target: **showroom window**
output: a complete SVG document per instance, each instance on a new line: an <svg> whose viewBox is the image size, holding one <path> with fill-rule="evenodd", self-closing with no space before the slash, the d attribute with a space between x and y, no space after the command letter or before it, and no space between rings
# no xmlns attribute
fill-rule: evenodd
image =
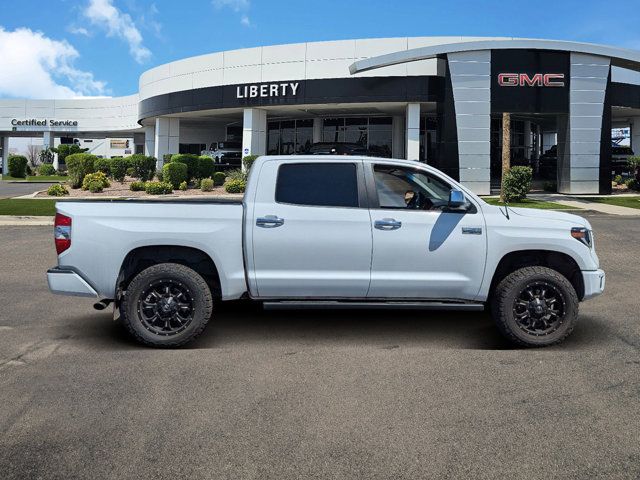
<svg viewBox="0 0 640 480"><path fill-rule="evenodd" d="M299 153L303 153L312 145L313 135L313 119L306 119L304 120L297 120L275 121L268 123L267 144L267 155L290 155Z"/></svg>
<svg viewBox="0 0 640 480"><path fill-rule="evenodd" d="M392 122L392 117L348 117L346 118L327 118L323 120L323 142L339 142L356 143L368 149L371 155L383 157L392 157L392 137L393 133Z"/></svg>

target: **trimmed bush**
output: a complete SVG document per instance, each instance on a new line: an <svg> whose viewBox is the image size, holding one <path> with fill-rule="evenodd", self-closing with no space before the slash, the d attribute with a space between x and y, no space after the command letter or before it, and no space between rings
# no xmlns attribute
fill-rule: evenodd
<svg viewBox="0 0 640 480"><path fill-rule="evenodd" d="M60 197L66 195L70 194L69 193L65 186L64 186L60 184L54 184L56 185L51 185L47 190L47 195L52 196Z"/></svg>
<svg viewBox="0 0 640 480"><path fill-rule="evenodd" d="M52 164L42 164L38 169L38 175L43 176L50 176L55 174L55 169Z"/></svg>
<svg viewBox="0 0 640 480"><path fill-rule="evenodd" d="M129 157L128 158L130 165L133 170L133 176L143 181L151 180L154 176L156 171L156 161L155 157L147 156L140 154L136 154Z"/></svg>
<svg viewBox="0 0 640 480"><path fill-rule="evenodd" d="M245 191L246 185L246 181L244 180L229 180L225 185L225 189L227 193L244 193Z"/></svg>
<svg viewBox="0 0 640 480"><path fill-rule="evenodd" d="M83 185L87 185L86 186L85 190L87 190L93 193L98 193L103 191L104 187L103 183L99 180L91 180L91 181L83 183Z"/></svg>
<svg viewBox="0 0 640 480"><path fill-rule="evenodd" d="M100 185L100 192L104 188L110 187L110 183L106 175L102 172L97 172L85 175L82 185L82 190L88 190L94 192L91 188L92 184L96 189L95 185Z"/></svg>
<svg viewBox="0 0 640 480"><path fill-rule="evenodd" d="M246 171L248 172L251 168L256 159L260 156L257 155L248 155L242 158L242 163Z"/></svg>
<svg viewBox="0 0 640 480"><path fill-rule="evenodd" d="M94 162L94 171L97 172L101 172L105 174L106 176L110 176L111 174L111 160L106 158L97 158Z"/></svg>
<svg viewBox="0 0 640 480"><path fill-rule="evenodd" d="M630 191L631 190L639 190L640 188L640 182L639 182L634 178L629 178L624 181L624 183Z"/></svg>
<svg viewBox="0 0 640 480"><path fill-rule="evenodd" d="M199 174L199 160L198 156L191 154L176 154L171 157L171 163L179 162L187 165L187 182L194 178L198 178Z"/></svg>
<svg viewBox="0 0 640 480"><path fill-rule="evenodd" d="M165 164L171 162L171 159L174 154L170 154L170 153L168 154L164 154L163 157L163 164Z"/></svg>
<svg viewBox="0 0 640 480"><path fill-rule="evenodd" d="M238 180L245 181L246 183L247 177L247 173L244 172L238 169L234 169L236 170L230 170L226 172L226 176L228 180Z"/></svg>
<svg viewBox="0 0 640 480"><path fill-rule="evenodd" d="M94 172L94 163L97 158L94 155L85 153L75 153L66 157L66 164L69 177L69 181L72 188L79 188L83 183L84 178L86 175Z"/></svg>
<svg viewBox="0 0 640 480"><path fill-rule="evenodd" d="M188 181L188 167L186 164L179 162L173 162L165 164L162 171L163 181L172 185L174 189L179 188L180 183Z"/></svg>
<svg viewBox="0 0 640 480"><path fill-rule="evenodd" d="M186 191L188 189L188 185L186 181L182 181L184 182L181 182L178 188L182 191Z"/></svg>
<svg viewBox="0 0 640 480"><path fill-rule="evenodd" d="M623 183L623 179L621 175L616 175L613 180L613 183L617 185L619 185Z"/></svg>
<svg viewBox="0 0 640 480"><path fill-rule="evenodd" d="M225 183L226 176L224 172L215 172L213 175L213 181L215 186L221 186Z"/></svg>
<svg viewBox="0 0 640 480"><path fill-rule="evenodd" d="M198 159L198 173L197 178L207 178L211 177L214 173L214 162L212 158L207 156L199 156Z"/></svg>
<svg viewBox="0 0 640 480"><path fill-rule="evenodd" d="M508 171L503 179L503 182L505 201L510 202L515 202L524 200L531 189L533 168L522 166L514 166Z"/></svg>
<svg viewBox="0 0 640 480"><path fill-rule="evenodd" d="M150 181L145 183L145 189L146 193L153 195L168 194L172 194L173 188L171 184L167 182L160 182Z"/></svg>
<svg viewBox="0 0 640 480"><path fill-rule="evenodd" d="M130 190L133 191L144 191L145 189L145 182L141 181L135 181L130 184Z"/></svg>
<svg viewBox="0 0 640 480"><path fill-rule="evenodd" d="M27 173L27 167L28 161L26 157L21 155L11 155L8 159L8 172L11 177L20 178L25 178Z"/></svg>
<svg viewBox="0 0 640 480"><path fill-rule="evenodd" d="M120 157L113 157L110 161L110 172L113 179L121 183L124 181L127 171L129 167L129 163L127 159Z"/></svg>
<svg viewBox="0 0 640 480"><path fill-rule="evenodd" d="M203 192L209 192L213 190L214 182L211 178L203 178L200 183L200 187Z"/></svg>

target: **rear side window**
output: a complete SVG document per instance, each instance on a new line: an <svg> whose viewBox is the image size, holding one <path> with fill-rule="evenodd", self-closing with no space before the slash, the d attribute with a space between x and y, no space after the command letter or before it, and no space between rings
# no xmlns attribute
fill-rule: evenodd
<svg viewBox="0 0 640 480"><path fill-rule="evenodd" d="M280 166L276 186L276 202L310 206L353 207L359 207L358 194L357 169L355 164L347 163L323 163L284 164Z"/></svg>

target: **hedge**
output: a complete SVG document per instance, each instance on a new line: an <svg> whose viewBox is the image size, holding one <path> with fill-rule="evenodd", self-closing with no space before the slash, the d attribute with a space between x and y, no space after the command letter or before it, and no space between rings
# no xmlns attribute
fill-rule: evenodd
<svg viewBox="0 0 640 480"><path fill-rule="evenodd" d="M225 188L226 192L231 193L245 193L246 183L244 180L230 180L225 184Z"/></svg>
<svg viewBox="0 0 640 480"><path fill-rule="evenodd" d="M197 178L203 179L208 178L213 176L215 167L214 162L212 158L208 156L199 156L198 159L198 173Z"/></svg>
<svg viewBox="0 0 640 480"><path fill-rule="evenodd" d="M111 160L109 159L103 158L99 158L95 160L94 164L94 168L95 172L101 172L108 176L112 175L111 174Z"/></svg>
<svg viewBox="0 0 640 480"><path fill-rule="evenodd" d="M120 157L113 157L110 161L110 172L113 179L122 183L125 178L127 170L129 167L129 163L128 159Z"/></svg>
<svg viewBox="0 0 640 480"><path fill-rule="evenodd" d="M27 173L27 167L28 161L26 157L21 155L11 155L8 159L8 172L11 177L20 178L25 178Z"/></svg>
<svg viewBox="0 0 640 480"><path fill-rule="evenodd" d="M531 189L532 179L532 168L523 166L514 166L508 171L503 179L504 200L508 202L515 202L524 200Z"/></svg>
<svg viewBox="0 0 640 480"><path fill-rule="evenodd" d="M260 156L257 155L248 155L242 158L242 163L246 171L248 172L251 168L256 159Z"/></svg>
<svg viewBox="0 0 640 480"><path fill-rule="evenodd" d="M60 197L61 196L68 195L69 193L65 186L60 184L55 184L50 186L47 190L47 195Z"/></svg>
<svg viewBox="0 0 640 480"><path fill-rule="evenodd" d="M191 154L176 154L171 157L171 163L179 162L187 165L187 181L188 181L194 178L198 178L199 174L199 160L198 156Z"/></svg>
<svg viewBox="0 0 640 480"><path fill-rule="evenodd" d="M98 172L94 173L90 173L86 175L83 180L82 187L83 190L89 190L93 192L99 191L110 186L110 182L104 172Z"/></svg>
<svg viewBox="0 0 640 480"><path fill-rule="evenodd" d="M213 181L215 186L220 186L224 184L226 177L225 173L223 172L215 172L213 175Z"/></svg>
<svg viewBox="0 0 640 480"><path fill-rule="evenodd" d="M210 178L203 178L200 183L200 187L203 192L208 192L212 191L214 185L214 181Z"/></svg>
<svg viewBox="0 0 640 480"><path fill-rule="evenodd" d="M181 183L188 180L188 166L183 163L179 162L173 162L173 161L164 165L162 173L163 181L172 185L174 189L178 189Z"/></svg>
<svg viewBox="0 0 640 480"><path fill-rule="evenodd" d="M167 182L156 182L150 181L145 183L145 189L146 193L154 195L165 194L172 194L173 188L171 184Z"/></svg>
<svg viewBox="0 0 640 480"><path fill-rule="evenodd" d="M94 173L94 163L97 157L91 154L85 153L75 153L77 154L72 154L66 157L66 164L69 178L69 182L72 188L78 188L81 186L85 176L90 173Z"/></svg>
<svg viewBox="0 0 640 480"><path fill-rule="evenodd" d="M156 166L156 161L155 157L147 156L140 154L134 154L129 157L130 166L133 170L133 176L138 178L143 181L151 180L155 176Z"/></svg>
<svg viewBox="0 0 640 480"><path fill-rule="evenodd" d="M56 171L52 164L43 164L39 166L38 170L38 174L42 176L49 176L53 175L57 172Z"/></svg>

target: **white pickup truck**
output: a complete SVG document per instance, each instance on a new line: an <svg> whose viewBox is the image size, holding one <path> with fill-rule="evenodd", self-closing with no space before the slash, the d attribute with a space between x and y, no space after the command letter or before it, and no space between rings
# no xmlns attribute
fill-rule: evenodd
<svg viewBox="0 0 640 480"><path fill-rule="evenodd" d="M578 216L552 211L491 206L463 186L430 166L410 161L366 157L328 156L260 156L251 169L244 199L60 201L57 205L55 232L58 266L47 271L49 287L53 293L95 297L98 310L114 302L114 314L137 340L147 345L167 347L182 345L196 337L210 320L216 300L251 299L275 308L336 307L482 310L489 307L500 331L516 345L543 346L560 342L570 334L577 321L578 303L604 292L605 274L599 269L590 222Z"/></svg>

